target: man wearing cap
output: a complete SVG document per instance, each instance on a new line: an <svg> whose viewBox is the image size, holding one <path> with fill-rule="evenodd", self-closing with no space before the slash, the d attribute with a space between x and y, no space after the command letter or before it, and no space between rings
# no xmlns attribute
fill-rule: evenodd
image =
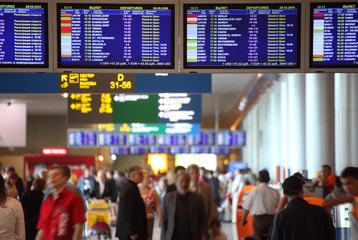
<svg viewBox="0 0 358 240"><path fill-rule="evenodd" d="M284 194L288 199L289 202L287 207L279 212L275 217L271 231L271 240L315 240L320 239L331 240L335 240L335 230L331 219L326 210L318 206L307 203L303 198L303 186L304 182L297 176L291 176L285 180L282 186Z"/></svg>

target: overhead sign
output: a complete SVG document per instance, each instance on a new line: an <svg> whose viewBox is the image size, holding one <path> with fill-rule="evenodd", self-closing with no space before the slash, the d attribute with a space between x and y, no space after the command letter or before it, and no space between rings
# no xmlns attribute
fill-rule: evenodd
<svg viewBox="0 0 358 240"><path fill-rule="evenodd" d="M68 154L68 150L67 148L53 147L50 147L46 148L42 148L41 150L41 154L47 156L66 156Z"/></svg>
<svg viewBox="0 0 358 240"><path fill-rule="evenodd" d="M82 73L0 73L1 84L0 93L135 93L163 93L168 92L177 93L181 92L190 93L212 93L212 74L128 74L116 73L112 74L106 73L94 73L84 72ZM86 76L82 75L82 89L79 88L80 84L76 83L70 84L70 80L80 82L82 74L91 74ZM70 74L76 74L70 76Z"/></svg>
<svg viewBox="0 0 358 240"><path fill-rule="evenodd" d="M169 147L172 154L181 153L205 153L226 154L230 154L230 148L235 148L244 146L245 140L245 132L234 131L236 132L221 131L217 132L213 131L198 132L200 133L195 135L183 134L149 134L147 131L141 134L137 133L131 133L131 126L136 125L137 130L141 127L147 127L151 128L161 124L136 124L98 124L96 129L68 129L68 146L72 148L73 147L142 147L151 148L150 152L160 152L167 147ZM164 126L168 127L171 125L191 125L189 124L176 123L178 124L162 124ZM124 130L128 132L118 132ZM193 124L193 126L197 126L197 124Z"/></svg>
<svg viewBox="0 0 358 240"><path fill-rule="evenodd" d="M212 93L212 74L136 74L136 93L164 93L168 92L175 93Z"/></svg>
<svg viewBox="0 0 358 240"><path fill-rule="evenodd" d="M102 94L98 95L88 94L70 94L68 101L68 123L144 123L148 124L157 123L201 123L201 95L197 94L191 94L181 93L171 94L167 93L165 94L135 94L131 95L123 94Z"/></svg>
<svg viewBox="0 0 358 240"><path fill-rule="evenodd" d="M135 134L157 134L180 135L199 134L200 126L199 124L181 123L154 124L134 123L128 124L126 123L122 124L118 124L108 123L110 124L102 123L98 123L97 126L97 131L100 132L110 133L123 134L128 134L126 133Z"/></svg>
<svg viewBox="0 0 358 240"><path fill-rule="evenodd" d="M68 130L67 134L68 140L68 147L97 147L97 132L90 129L86 130L80 130L82 131L74 130Z"/></svg>
<svg viewBox="0 0 358 240"><path fill-rule="evenodd" d="M59 74L59 92L76 93L103 93L101 92L110 93L135 93L135 74L109 73L100 73L102 74L94 73L70 73L68 74Z"/></svg>
<svg viewBox="0 0 358 240"><path fill-rule="evenodd" d="M211 78L211 74L135 74L113 73L95 73L85 72L83 73L66 73L58 75L58 87L60 93L165 93L169 92L174 93L211 93L212 89Z"/></svg>

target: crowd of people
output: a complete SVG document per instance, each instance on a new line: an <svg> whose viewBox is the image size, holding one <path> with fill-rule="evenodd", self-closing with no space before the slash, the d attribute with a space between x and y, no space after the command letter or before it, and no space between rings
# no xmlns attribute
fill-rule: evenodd
<svg viewBox="0 0 358 240"><path fill-rule="evenodd" d="M281 186L282 192L269 186L270 176L268 171L262 170L256 175L249 169L242 170L236 169L234 174L212 172L193 164L186 167L178 166L164 174L156 175L138 166L132 166L124 172L99 170L96 174L92 169L83 168L83 175L78 179L72 175L69 167L58 165L40 172L38 176L26 180L25 186L13 167L8 167L0 177L0 239L81 239L84 235L84 224L86 220L87 203L100 199L116 206L116 229L115 236L120 239L153 239L154 217L158 216L158 222L161 229L160 239L179 239L224 240L229 237L221 231L221 222L233 222L246 226L249 213L253 218L253 236L246 239L270 239L274 240L285 239L335 239L335 230L330 212L334 206L345 203L353 203L350 230L350 240L358 239L358 168L348 167L343 170L340 176L333 175L330 165L323 165L319 176L312 180L312 184L322 187L326 202L322 207L309 204L304 198L313 194L304 186L306 179L298 172L284 180ZM243 213L241 219L237 219L236 213L239 205L239 194L245 185L254 185L244 201L240 202Z"/></svg>

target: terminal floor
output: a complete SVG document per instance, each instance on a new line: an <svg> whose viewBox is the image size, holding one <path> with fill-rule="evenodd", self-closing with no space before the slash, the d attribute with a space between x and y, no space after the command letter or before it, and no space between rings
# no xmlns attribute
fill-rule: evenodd
<svg viewBox="0 0 358 240"><path fill-rule="evenodd" d="M237 231L236 224L230 223L222 223L222 227L221 230L228 235L228 240L239 240L237 233ZM153 233L153 239L151 240L160 240L160 229L158 226L158 219L156 215L155 221ZM115 228L112 228L112 239L119 239L114 237ZM95 239L94 237L93 239Z"/></svg>

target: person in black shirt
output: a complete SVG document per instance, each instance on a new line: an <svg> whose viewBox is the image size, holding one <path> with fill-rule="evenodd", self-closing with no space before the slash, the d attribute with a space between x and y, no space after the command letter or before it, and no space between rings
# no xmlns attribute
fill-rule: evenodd
<svg viewBox="0 0 358 240"><path fill-rule="evenodd" d="M143 175L142 168L138 166L131 166L128 171L128 179L125 184L122 191L120 196L117 222L116 235L120 240L146 240L148 236L147 225L146 212L144 203L137 186L143 179Z"/></svg>
<svg viewBox="0 0 358 240"><path fill-rule="evenodd" d="M302 198L303 194L303 186L304 182L297 176L291 176L285 180L282 186L285 195L289 200L288 206L275 215L271 231L271 240L319 240L317 239L331 240L335 240L335 230L328 212L322 208L308 203Z"/></svg>
<svg viewBox="0 0 358 240"><path fill-rule="evenodd" d="M46 180L39 178L38 178L34 180L31 190L25 192L25 193L22 199L22 205L24 212L25 225L26 235L26 240L31 240L35 239L37 232L37 227L40 211L41 206L44 194L43 192L45 188L46 182Z"/></svg>

